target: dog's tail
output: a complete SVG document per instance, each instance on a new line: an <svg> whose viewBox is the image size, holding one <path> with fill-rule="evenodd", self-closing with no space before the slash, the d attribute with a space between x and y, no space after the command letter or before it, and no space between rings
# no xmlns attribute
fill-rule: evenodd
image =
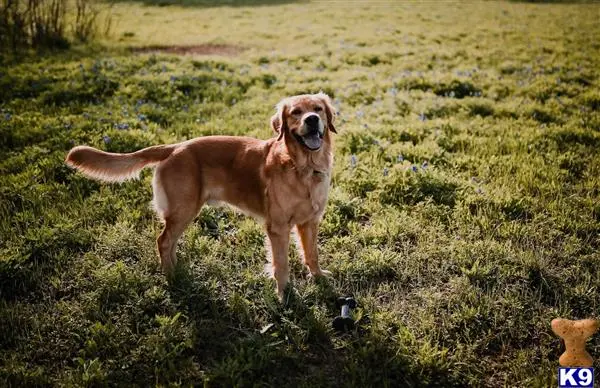
<svg viewBox="0 0 600 388"><path fill-rule="evenodd" d="M170 156L178 145L160 145L150 147L131 153L123 154L106 152L87 146L79 146L72 148L65 160L66 164L78 170L88 177L99 180L109 182L120 182L137 177L142 169L150 165L158 163Z"/></svg>

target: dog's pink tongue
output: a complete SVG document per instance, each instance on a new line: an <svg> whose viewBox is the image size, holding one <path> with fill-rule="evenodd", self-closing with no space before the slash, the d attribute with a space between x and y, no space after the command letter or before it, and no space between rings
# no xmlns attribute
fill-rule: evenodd
<svg viewBox="0 0 600 388"><path fill-rule="evenodd" d="M312 134L303 137L303 140L307 147L313 150L320 148L322 141L318 134Z"/></svg>

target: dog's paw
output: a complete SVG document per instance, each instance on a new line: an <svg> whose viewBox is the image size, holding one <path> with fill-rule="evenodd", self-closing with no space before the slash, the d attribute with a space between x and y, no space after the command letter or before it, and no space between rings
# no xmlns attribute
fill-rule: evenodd
<svg viewBox="0 0 600 388"><path fill-rule="evenodd" d="M321 276L328 277L332 277L333 275L331 271L327 270L321 270Z"/></svg>
<svg viewBox="0 0 600 388"><path fill-rule="evenodd" d="M332 277L332 272L327 270L320 269L319 271L312 273L313 272L309 272L309 277L323 277L327 278Z"/></svg>
<svg viewBox="0 0 600 388"><path fill-rule="evenodd" d="M299 300L301 297L299 292L289 282L282 290L276 287L276 291L277 297L280 303L284 305L288 305L294 300Z"/></svg>

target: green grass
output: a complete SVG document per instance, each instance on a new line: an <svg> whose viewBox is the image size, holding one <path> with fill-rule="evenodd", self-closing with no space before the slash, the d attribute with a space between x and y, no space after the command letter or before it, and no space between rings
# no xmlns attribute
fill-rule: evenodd
<svg viewBox="0 0 600 388"><path fill-rule="evenodd" d="M599 4L449 3L358 3L264 4L254 7L159 7L129 3L115 4L116 24L112 38L99 47L3 64L0 74L0 386L202 385L213 386L553 386L562 345L550 328L552 318L600 318L600 54ZM272 281L264 275L265 252L261 226L230 210L205 207L180 241L178 274L170 283L159 271L153 242L159 228L149 207L151 171L145 171L140 180L119 185L99 184L74 173L62 163L72 145L86 144L118 152L210 134L273 136L268 124L275 103L286 95L322 90L329 92L338 108L335 168L330 199L319 238L322 266L334 273L330 280L309 280L295 253L291 255L293 291L279 304ZM230 44L246 48L236 56L131 55L130 46L195 44ZM358 330L342 336L331 331L336 296L353 294L358 299ZM588 341L589 353L600 360L600 334Z"/></svg>

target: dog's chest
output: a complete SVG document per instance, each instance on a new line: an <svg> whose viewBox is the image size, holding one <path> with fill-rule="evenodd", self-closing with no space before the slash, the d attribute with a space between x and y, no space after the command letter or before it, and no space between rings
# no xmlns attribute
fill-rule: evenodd
<svg viewBox="0 0 600 388"><path fill-rule="evenodd" d="M309 179L309 192L313 209L316 211L323 211L327 200L327 196L329 188L330 180L330 176L328 172L323 172L315 171Z"/></svg>
<svg viewBox="0 0 600 388"><path fill-rule="evenodd" d="M297 195L297 200L294 207L290 208L292 221L293 224L303 223L311 219L320 218L324 212L327 200L329 186L330 180L330 176L328 172L313 171L302 178L302 185L299 185Z"/></svg>

